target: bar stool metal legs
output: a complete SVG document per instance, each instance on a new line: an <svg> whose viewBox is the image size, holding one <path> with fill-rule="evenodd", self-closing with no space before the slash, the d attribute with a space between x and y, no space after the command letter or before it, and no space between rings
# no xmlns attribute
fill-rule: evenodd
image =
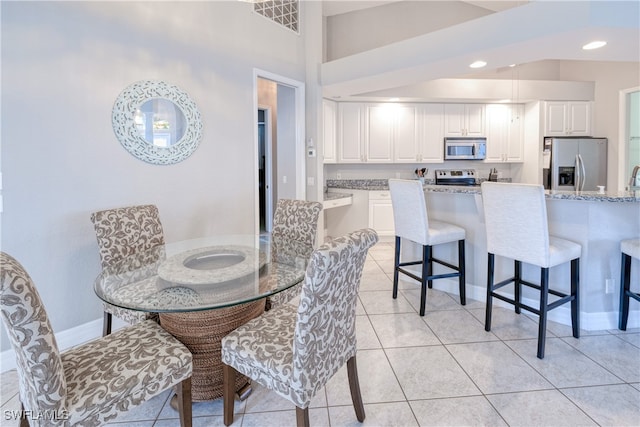
<svg viewBox="0 0 640 427"><path fill-rule="evenodd" d="M394 271L393 294L393 298L397 299L399 274L402 273L420 282L421 284L420 317L425 315L427 288L432 288L432 281L438 279L445 278L458 277L460 299L461 305L466 305L465 268L465 240L458 240L458 265L454 265L440 259L433 257L433 247L430 245L422 245L422 260L400 263L401 241L401 237L396 236L395 241ZM456 272L433 275L433 262L448 267ZM421 276L418 276L402 267L414 265L421 265Z"/></svg>

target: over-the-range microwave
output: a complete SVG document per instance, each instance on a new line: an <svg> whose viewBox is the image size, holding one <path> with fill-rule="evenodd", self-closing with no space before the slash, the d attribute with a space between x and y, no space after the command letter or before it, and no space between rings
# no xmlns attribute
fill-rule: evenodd
<svg viewBox="0 0 640 427"><path fill-rule="evenodd" d="M444 139L444 156L445 160L481 160L486 158L486 138L482 137L448 137Z"/></svg>

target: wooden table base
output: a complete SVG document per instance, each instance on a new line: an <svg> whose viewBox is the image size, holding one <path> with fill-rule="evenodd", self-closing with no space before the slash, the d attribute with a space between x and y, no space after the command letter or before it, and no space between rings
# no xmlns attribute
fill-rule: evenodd
<svg viewBox="0 0 640 427"><path fill-rule="evenodd" d="M160 325L184 344L191 352L193 356L192 395L193 401L200 401L213 400L223 396L223 378L221 356L221 339L229 333L264 312L265 300L261 299L250 303L219 309L195 312L173 313L160 313ZM248 384L248 378L239 374L236 377L236 390L241 391Z"/></svg>

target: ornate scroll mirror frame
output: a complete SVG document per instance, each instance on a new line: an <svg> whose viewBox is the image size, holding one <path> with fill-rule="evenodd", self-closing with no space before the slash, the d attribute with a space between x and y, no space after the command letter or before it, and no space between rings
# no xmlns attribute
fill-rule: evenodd
<svg viewBox="0 0 640 427"><path fill-rule="evenodd" d="M176 86L163 81L145 80L133 83L120 93L114 105L112 113L112 124L116 136L124 148L139 159L152 164L165 165L177 163L186 159L195 151L199 144L202 136L202 125L201 116L194 102L187 93ZM163 106L173 111L169 120L161 115L157 108ZM152 113L154 117L145 120L142 110ZM155 136L157 128L164 131L160 137ZM144 130L150 130L150 126L154 127L150 134Z"/></svg>

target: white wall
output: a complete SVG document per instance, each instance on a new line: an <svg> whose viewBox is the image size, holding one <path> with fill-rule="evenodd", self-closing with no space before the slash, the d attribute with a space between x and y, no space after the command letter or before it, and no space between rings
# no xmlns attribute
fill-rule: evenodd
<svg viewBox="0 0 640 427"><path fill-rule="evenodd" d="M254 225L256 174L254 167L253 67L301 81L305 80L304 36L293 33L252 12L251 4L235 1L204 2L2 2L2 161L4 209L2 216L1 248L22 262L39 288L55 331L63 331L102 317L101 306L91 287L100 270L95 235L89 220L90 212L101 209L143 203L157 204L168 242L214 232L253 232ZM204 127L202 143L192 156L177 165L167 166L148 165L129 154L117 141L111 127L111 108L119 93L128 85L141 79L162 79L179 86L193 98L201 113ZM2 330L0 351L9 348L6 336Z"/></svg>

